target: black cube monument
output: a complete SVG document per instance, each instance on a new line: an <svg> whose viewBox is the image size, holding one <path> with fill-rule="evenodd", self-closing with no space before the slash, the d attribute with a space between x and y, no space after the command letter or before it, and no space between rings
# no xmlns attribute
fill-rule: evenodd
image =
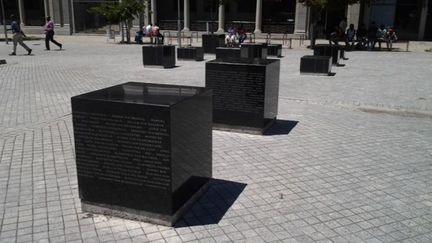
<svg viewBox="0 0 432 243"><path fill-rule="evenodd" d="M217 47L224 47L225 45L225 35L223 34L202 34L202 46L204 49L204 53L215 53Z"/></svg>
<svg viewBox="0 0 432 243"><path fill-rule="evenodd" d="M87 212L105 214L171 226L205 191L212 174L212 92L208 89L197 87L165 85L144 83L126 83L104 89L72 97L72 109L79 193L83 211Z"/></svg>
<svg viewBox="0 0 432 243"><path fill-rule="evenodd" d="M332 63L336 65L339 63L340 54L339 53L339 48L337 45L323 44L316 44L313 48L315 57L316 56L327 56L332 57Z"/></svg>
<svg viewBox="0 0 432 243"><path fill-rule="evenodd" d="M242 43L241 48L240 46L241 52L241 58L249 58L253 59L255 58L262 59L266 59L267 57L267 44L263 43Z"/></svg>
<svg viewBox="0 0 432 243"><path fill-rule="evenodd" d="M240 48L236 47L217 47L216 50L216 59L233 58L240 58Z"/></svg>
<svg viewBox="0 0 432 243"><path fill-rule="evenodd" d="M156 67L171 68L175 67L175 60L176 62L175 53L175 46L173 45L143 45L142 49L143 57L143 63L144 67Z"/></svg>
<svg viewBox="0 0 432 243"><path fill-rule="evenodd" d="M330 75L331 73L332 61L332 57L324 56L318 56L306 55L308 56L304 56L301 58L300 69L300 73L302 74L323 75Z"/></svg>
<svg viewBox="0 0 432 243"><path fill-rule="evenodd" d="M191 60L200 61L204 60L204 51L202 47L181 47L177 48L177 57L178 59L187 60Z"/></svg>
<svg viewBox="0 0 432 243"><path fill-rule="evenodd" d="M264 134L267 129L271 126L276 119L278 107L280 60L276 59L250 59L235 59L213 60L206 63L206 87L213 90L213 127L217 129L257 134Z"/></svg>
<svg viewBox="0 0 432 243"><path fill-rule="evenodd" d="M270 56L282 57L282 44L268 44L267 47L267 55Z"/></svg>

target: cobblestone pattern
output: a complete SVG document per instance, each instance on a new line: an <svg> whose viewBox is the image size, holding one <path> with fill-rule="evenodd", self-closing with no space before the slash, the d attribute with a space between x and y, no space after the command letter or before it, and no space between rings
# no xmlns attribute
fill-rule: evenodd
<svg viewBox="0 0 432 243"><path fill-rule="evenodd" d="M215 131L213 145L214 179L207 194L172 228L99 215L92 215L81 211L78 193L70 112L70 96L127 81L147 81L193 85L204 85L204 62L177 62L180 67L168 70L143 69L139 46L120 46L91 42L85 43L72 39L65 45L66 51L41 52L34 44L35 56L19 56L10 58L0 69L0 242L432 242L432 121L429 116L407 116L396 113L365 112L357 109L364 106L398 111L402 109L427 113L431 111L431 85L427 78L432 71L423 66L432 62L428 55L413 53L360 52L350 53L346 67L333 69L337 74L333 77L298 76L299 57L309 53L303 50L284 51L285 57L282 61L279 120L269 136L261 136ZM376 64L396 54L380 74ZM7 54L7 48L0 45L0 55ZM390 78L384 74L389 69L394 72ZM398 66L397 59L402 60L406 67Z"/></svg>

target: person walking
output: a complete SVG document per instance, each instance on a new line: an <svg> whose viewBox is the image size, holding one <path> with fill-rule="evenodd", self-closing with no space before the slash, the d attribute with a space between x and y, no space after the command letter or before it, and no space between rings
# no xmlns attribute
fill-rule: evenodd
<svg viewBox="0 0 432 243"><path fill-rule="evenodd" d="M45 28L45 40L46 50L50 50L50 46L49 44L50 40L52 42L60 48L61 51L62 47L62 44L54 40L54 22L52 21L50 16L46 17L46 19L47 22Z"/></svg>
<svg viewBox="0 0 432 243"><path fill-rule="evenodd" d="M13 43L13 51L9 55L13 56L16 55L16 50L18 42L23 48L27 50L28 54L29 55L30 55L32 51L23 41L23 37L25 37L25 35L22 31L18 22L17 21L16 17L13 15L10 16L12 22L11 23L11 28L7 30L11 30L13 34L13 39L12 37Z"/></svg>

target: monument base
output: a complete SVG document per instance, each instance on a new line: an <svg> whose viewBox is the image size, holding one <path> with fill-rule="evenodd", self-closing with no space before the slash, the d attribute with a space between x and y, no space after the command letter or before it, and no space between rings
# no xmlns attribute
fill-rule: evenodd
<svg viewBox="0 0 432 243"><path fill-rule="evenodd" d="M188 211L201 196L205 194L209 186L209 182L207 182L181 207L172 215L168 215L155 213L142 210L137 210L120 206L110 205L99 203L95 203L82 200L81 205L82 211L90 213L107 215L131 220L135 220L157 224L172 227L170 226L174 226L178 219L180 219L183 214Z"/></svg>
<svg viewBox="0 0 432 243"><path fill-rule="evenodd" d="M274 118L267 122L263 128L254 127L250 127L234 125L230 125L217 123L213 123L213 129L215 130L231 132L243 133L257 135L262 135L275 123L276 119L277 118Z"/></svg>

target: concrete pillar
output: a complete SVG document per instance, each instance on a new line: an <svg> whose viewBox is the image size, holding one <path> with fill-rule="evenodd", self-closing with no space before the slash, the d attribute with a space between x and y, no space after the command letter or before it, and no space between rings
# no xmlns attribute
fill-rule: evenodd
<svg viewBox="0 0 432 243"><path fill-rule="evenodd" d="M145 0L144 3L144 8L145 6L144 13L144 26L147 26L149 24L150 20L149 17L150 19L150 9L149 11L150 5L149 0Z"/></svg>
<svg viewBox="0 0 432 243"><path fill-rule="evenodd" d="M158 1L154 0L151 0L151 20L152 24L158 23L157 22L157 7L156 2Z"/></svg>
<svg viewBox="0 0 432 243"><path fill-rule="evenodd" d="M225 18L225 8L224 4L220 4L222 5L219 5L218 20L218 28L217 32L222 33L224 32Z"/></svg>
<svg viewBox="0 0 432 243"><path fill-rule="evenodd" d="M308 7L301 3L297 0L295 15L295 23L294 33L305 33L307 32L308 16Z"/></svg>
<svg viewBox="0 0 432 243"><path fill-rule="evenodd" d="M54 8L54 1L52 0L48 0L49 4L49 12L47 16L50 16L51 18L55 18L54 15L54 11L55 13Z"/></svg>
<svg viewBox="0 0 432 243"><path fill-rule="evenodd" d="M356 29L357 29L359 25L360 13L360 3L355 3L357 4L349 5L348 4L347 15L347 21L348 27L350 24L354 24L355 28Z"/></svg>
<svg viewBox="0 0 432 243"><path fill-rule="evenodd" d="M260 33L262 32L261 28L262 24L262 8L263 8L262 4L262 0L256 0L256 11L255 28L254 33Z"/></svg>
<svg viewBox="0 0 432 243"><path fill-rule="evenodd" d="M190 7L189 0L184 0L184 26L183 31L190 31Z"/></svg>
<svg viewBox="0 0 432 243"><path fill-rule="evenodd" d="M23 0L18 0L19 15L20 23L21 25L25 25L25 13L24 4Z"/></svg>
<svg viewBox="0 0 432 243"><path fill-rule="evenodd" d="M50 15L49 12L49 4L48 0L44 0L44 9L45 17L49 16Z"/></svg>
<svg viewBox="0 0 432 243"><path fill-rule="evenodd" d="M421 11L419 29L418 36L418 40L423 40L426 28L427 17L428 13L428 8L429 0L423 0L421 8L422 7Z"/></svg>

